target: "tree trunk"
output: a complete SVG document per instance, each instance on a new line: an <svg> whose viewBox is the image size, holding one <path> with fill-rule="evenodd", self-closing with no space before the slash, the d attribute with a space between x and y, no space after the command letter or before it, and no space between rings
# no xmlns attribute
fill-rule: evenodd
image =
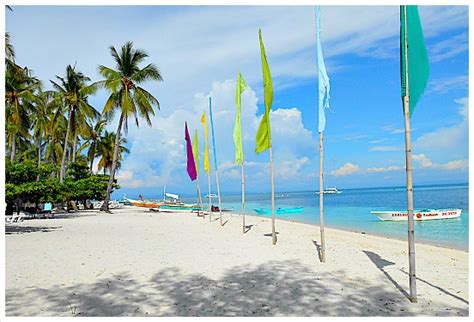
<svg viewBox="0 0 474 322"><path fill-rule="evenodd" d="M72 154L72 161L73 163L76 162L76 150L77 136L74 130L73 135L73 140L71 152Z"/></svg>
<svg viewBox="0 0 474 322"><path fill-rule="evenodd" d="M39 136L37 141L38 147L38 170L39 172L39 169L41 165L41 140ZM38 182L40 178L40 174L38 173L37 180Z"/></svg>
<svg viewBox="0 0 474 322"><path fill-rule="evenodd" d="M11 151L10 160L13 162L15 160L16 144L16 134L14 131L12 135L13 136L12 140L12 144Z"/></svg>
<svg viewBox="0 0 474 322"><path fill-rule="evenodd" d="M93 171L93 164L95 152L96 141L94 139L92 146L91 145L92 153L92 154L90 162L90 172L92 175Z"/></svg>
<svg viewBox="0 0 474 322"><path fill-rule="evenodd" d="M41 154L42 156L41 151L42 153L41 148L42 150L41 143L41 138L38 138L38 167L40 167L41 163Z"/></svg>
<svg viewBox="0 0 474 322"><path fill-rule="evenodd" d="M124 116L125 115L121 114L116 134L113 157L112 166L110 173L110 177L109 182L107 188L106 197L103 204L101 208L101 211L105 211L110 213L109 207L110 195L112 188L112 187L114 180L115 172L118 159L119 146L120 142L120 138L121 130Z"/></svg>
<svg viewBox="0 0 474 322"><path fill-rule="evenodd" d="M68 122L65 140L63 150L63 154L61 163L60 176L60 183L62 183L64 182L65 170L65 163L67 154L68 140L70 132L71 123L72 115L72 109L70 109L69 113Z"/></svg>

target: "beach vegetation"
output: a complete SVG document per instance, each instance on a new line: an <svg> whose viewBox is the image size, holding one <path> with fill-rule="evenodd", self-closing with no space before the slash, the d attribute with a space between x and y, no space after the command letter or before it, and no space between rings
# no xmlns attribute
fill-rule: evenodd
<svg viewBox="0 0 474 322"><path fill-rule="evenodd" d="M109 49L116 64L115 69L100 65L98 70L105 79L95 82L77 69L75 64L66 66L64 76L57 76L48 83L52 89L43 90L43 83L36 77L31 69L18 65L15 59L15 50L9 33L5 33L5 151L5 192L7 207L7 214L15 211L26 210L25 204L35 204L33 211L39 210L38 205L49 202L62 209L71 203L83 203L85 207L90 207L92 200L108 200L103 204L107 205L112 191L118 188L115 172L120 168L125 153L130 153L125 135L128 131L128 120L132 117L138 127L140 118L150 125L155 108L159 108L159 102L152 94L143 88L142 84L151 81L162 81L162 77L157 67L151 63L144 66L140 66L148 56L143 50L133 48L132 42L127 42L118 52L112 45ZM107 89L109 96L101 113L88 101L101 88ZM113 132L109 126L115 114L119 115L117 131ZM93 169L95 165L101 174L94 174Z"/></svg>

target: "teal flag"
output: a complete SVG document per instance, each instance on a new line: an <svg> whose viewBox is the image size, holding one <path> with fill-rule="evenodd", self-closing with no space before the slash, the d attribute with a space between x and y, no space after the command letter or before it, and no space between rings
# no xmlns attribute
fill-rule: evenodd
<svg viewBox="0 0 474 322"><path fill-rule="evenodd" d="M317 53L318 75L318 92L319 105L318 132L322 133L325 129L326 122L325 113L325 109L329 108L329 95L330 87L329 78L326 69L323 56L321 42L321 36L320 11L319 6L315 6L316 24L316 31Z"/></svg>
<svg viewBox="0 0 474 322"><path fill-rule="evenodd" d="M403 98L408 94L410 116L411 118L416 105L424 91L428 80L430 71L428 57L425 45L423 33L417 6L402 6L400 8L400 37L401 83L401 94Z"/></svg>

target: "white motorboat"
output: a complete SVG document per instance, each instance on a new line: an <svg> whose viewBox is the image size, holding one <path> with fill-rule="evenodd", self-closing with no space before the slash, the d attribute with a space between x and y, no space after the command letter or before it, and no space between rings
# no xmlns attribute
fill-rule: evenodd
<svg viewBox="0 0 474 322"><path fill-rule="evenodd" d="M461 215L462 209L421 209L419 210L414 210L413 215L414 220L419 221L431 220L440 219L446 219L457 218ZM407 211L371 211L371 214L377 216L380 220L385 221L406 221L408 218Z"/></svg>
<svg viewBox="0 0 474 322"><path fill-rule="evenodd" d="M339 194L343 192L341 190L340 192L337 188L333 187L335 188L329 188L325 187L327 188L323 190L323 194ZM317 193L316 191L316 194L320 194L319 190Z"/></svg>

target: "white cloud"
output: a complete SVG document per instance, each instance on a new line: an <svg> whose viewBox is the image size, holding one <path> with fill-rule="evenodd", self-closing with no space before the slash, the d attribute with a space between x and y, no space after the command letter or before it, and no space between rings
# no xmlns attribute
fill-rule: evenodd
<svg viewBox="0 0 474 322"><path fill-rule="evenodd" d="M461 33L463 34L456 35L443 41L438 42L429 48L429 59L432 63L447 59L456 56L461 53L468 51L468 37L467 33Z"/></svg>
<svg viewBox="0 0 474 322"><path fill-rule="evenodd" d="M467 169L469 165L468 160L452 160L454 161L450 161L447 163L440 166L443 168L449 170Z"/></svg>
<svg viewBox="0 0 474 322"><path fill-rule="evenodd" d="M184 121L188 120L188 126L191 137L197 128L200 148L200 177L205 176L203 168L204 140L200 117L205 109L209 128L209 141L211 172L214 167L211 130L208 109L208 97L212 96L213 112L219 168L222 177L225 181L224 186L239 182L241 176L240 167L234 164L233 128L236 110L234 99L235 81L229 80L222 82L214 82L209 93L197 93L194 97L194 103L188 108L176 108L169 116L156 115L152 128L144 126L138 129L131 126L128 139L132 146L130 155L123 161L119 183L122 187L137 187L139 182L143 187L159 187L165 185L189 185L190 181L186 173L184 130ZM277 108L270 113L276 182L283 185L289 180L302 180L301 171L310 166L311 160L307 155L318 145L312 137L312 132L304 127L301 112L297 107L287 109ZM261 117L257 112L257 95L251 88L247 88L242 95L242 127L246 174L248 182L261 180L268 181L268 153L255 154L255 136ZM207 180L201 178L201 183Z"/></svg>
<svg viewBox="0 0 474 322"><path fill-rule="evenodd" d="M412 159L416 161L424 168L428 168L433 166L433 164L430 158L423 154L417 154L419 155L414 154L413 156L412 154Z"/></svg>
<svg viewBox="0 0 474 322"><path fill-rule="evenodd" d="M337 169L330 172L331 175L334 176L345 176L350 175L356 173L360 171L360 167L357 165L348 162L341 167Z"/></svg>
<svg viewBox="0 0 474 322"><path fill-rule="evenodd" d="M393 151L401 151L402 149L402 147L396 146L374 146L369 148L369 151L378 151L382 152Z"/></svg>
<svg viewBox="0 0 474 322"><path fill-rule="evenodd" d="M448 92L452 90L460 89L464 89L468 87L468 79L469 81L468 75L458 75L460 76L445 77L430 81L427 87L429 92L434 92L439 94L443 94Z"/></svg>
<svg viewBox="0 0 474 322"><path fill-rule="evenodd" d="M145 49L154 63L161 69L165 82L157 86L153 85L149 90L161 100L162 109L161 114L170 115L176 106L184 106L192 100L193 93L206 91L209 83L234 77L238 69L242 71L249 85L254 86L261 81L261 70L257 30L262 28L268 58L276 86L287 87L294 86L316 76L315 53L315 29L313 6L151 6L145 7L125 6L14 6L14 13L6 15L6 23L16 49L18 62L33 69L46 86L51 86L47 80L63 73L66 65L77 61L79 70L95 80L100 77L97 72L97 64L113 65L108 49L109 45L119 46L132 38L136 47ZM342 67L331 58L344 54L369 55L374 57L398 59L399 6L322 6L322 40L330 74ZM468 27L468 6L419 6L425 35L430 40L441 33ZM442 42L434 45L433 50L435 57L445 56L452 44ZM103 106L106 94L102 91L94 101L99 106ZM123 29L123 20L132 21ZM382 52L388 48L388 54Z"/></svg>
<svg viewBox="0 0 474 322"><path fill-rule="evenodd" d="M310 159L309 158L305 156L300 159L292 160L287 160L280 162L275 165L275 176L276 176L280 179L291 179L300 176L300 171L302 167L310 163Z"/></svg>
<svg viewBox="0 0 474 322"><path fill-rule="evenodd" d="M433 163L431 159L425 155L424 154L420 154L418 155L414 155L412 156L413 160L417 161L423 168L430 168L448 170L463 170L467 169L469 165L467 159L453 160L446 163Z"/></svg>
<svg viewBox="0 0 474 322"><path fill-rule="evenodd" d="M468 98L465 97L455 100L455 102L459 107L457 113L461 116L461 120L455 125L448 127L441 127L431 132L425 133L414 140L412 149L418 153L435 154L446 157L452 155L450 156L462 157L467 156L468 136Z"/></svg>
<svg viewBox="0 0 474 322"><path fill-rule="evenodd" d="M367 171L370 172L381 172L398 171L403 169L403 168L399 166L390 166L386 167L376 167L368 168Z"/></svg>

